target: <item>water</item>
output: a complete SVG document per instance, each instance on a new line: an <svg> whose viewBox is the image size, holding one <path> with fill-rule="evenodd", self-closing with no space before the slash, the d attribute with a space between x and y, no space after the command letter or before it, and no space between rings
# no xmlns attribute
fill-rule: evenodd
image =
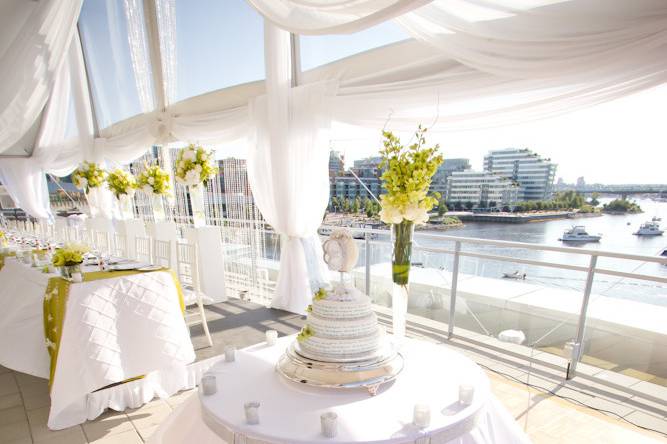
<svg viewBox="0 0 667 444"><path fill-rule="evenodd" d="M667 245L667 236L638 236L631 234L638 229L639 225L655 216L661 217L663 229L667 227L667 202L659 202L648 199L636 199L645 213L628 215L603 215L599 217L557 220L522 224L508 224L471 222L460 228L448 230L444 235L524 242L544 245L563 246L653 256L658 255ZM518 271L526 274L526 282L536 284L582 291L585 285L586 273L545 267L469 258L462 258L460 272L495 278L501 277L503 273ZM598 295L629 299L652 304L667 306L667 285L649 281L622 278L599 274L595 278L592 292ZM584 266L588 266L589 257L585 255L570 254L488 246L463 246L463 251L467 251ZM667 277L667 266L661 264L600 257L596 267L655 276ZM574 224L584 225L590 234L600 233L604 236L599 243L565 244L558 240L564 231ZM416 249L414 262L422 262L424 266L451 269L451 256L424 252ZM418 246L453 249L453 242L445 242L420 236L418 231L415 237ZM604 203L611 199L600 199Z"/></svg>

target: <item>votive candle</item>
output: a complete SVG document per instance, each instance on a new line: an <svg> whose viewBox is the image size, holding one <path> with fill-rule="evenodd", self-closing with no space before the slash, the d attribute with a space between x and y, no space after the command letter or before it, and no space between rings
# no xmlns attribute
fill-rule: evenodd
<svg viewBox="0 0 667 444"><path fill-rule="evenodd" d="M205 374L201 380L202 391L205 396L209 396L215 394L217 391L217 383L216 376L211 374Z"/></svg>
<svg viewBox="0 0 667 444"><path fill-rule="evenodd" d="M420 428L424 428L430 426L431 416L431 410L429 405L421 403L417 403L414 407L413 416L413 421L414 425Z"/></svg>
<svg viewBox="0 0 667 444"><path fill-rule="evenodd" d="M259 424L259 411L260 403L255 401L250 402L245 402L244 406L246 421L247 424L254 425Z"/></svg>
<svg viewBox="0 0 667 444"><path fill-rule="evenodd" d="M459 403L462 405L467 406L472 404L474 396L474 386L466 384L461 384L459 387Z"/></svg>
<svg viewBox="0 0 667 444"><path fill-rule="evenodd" d="M338 415L333 412L326 412L321 415L321 427L322 435L328 438L332 438L336 436L338 427L337 422Z"/></svg>
<svg viewBox="0 0 667 444"><path fill-rule="evenodd" d="M276 342L278 337L278 332L275 330L269 330L267 331L266 332L266 344L270 346L275 345Z"/></svg>
<svg viewBox="0 0 667 444"><path fill-rule="evenodd" d="M224 347L225 361L228 362L234 362L236 357L236 347L231 345Z"/></svg>

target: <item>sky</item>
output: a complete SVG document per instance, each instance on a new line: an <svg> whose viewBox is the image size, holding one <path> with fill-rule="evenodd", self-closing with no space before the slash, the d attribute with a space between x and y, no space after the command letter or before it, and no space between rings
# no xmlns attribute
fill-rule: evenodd
<svg viewBox="0 0 667 444"><path fill-rule="evenodd" d="M480 169L484 155L488 150L512 147L529 148L558 164L557 177L563 177L566 182L573 182L582 175L588 183L667 183L667 96L667 84L660 87L600 105L551 119L495 129L449 133L431 133L432 141L440 144L445 157L469 157L474 168ZM262 18L243 0L176 0L176 30L175 34L177 69L176 101L217 89L264 78ZM121 2L113 0L85 0L80 22L89 76L92 81L96 111L101 128L140 112L127 37L127 25ZM301 37L302 69L309 69L369 49L398 41L408 37L396 24L387 23L353 35ZM380 145L379 130L360 131L337 125L332 146L344 152L348 161L376 154ZM217 157L225 157L228 153L219 153Z"/></svg>
<svg viewBox="0 0 667 444"><path fill-rule="evenodd" d="M531 149L558 164L556 177L562 177L567 182L575 182L578 177L583 176L587 183L621 184L626 183L667 183L667 84L600 105L553 118L525 124L485 130L445 133L431 133L429 141L440 144L444 158L469 158L474 169L481 169L484 156L489 150L514 147ZM346 164L351 165L354 159L375 155L380 147L380 138L372 132L359 132L334 142L334 147L345 155Z"/></svg>

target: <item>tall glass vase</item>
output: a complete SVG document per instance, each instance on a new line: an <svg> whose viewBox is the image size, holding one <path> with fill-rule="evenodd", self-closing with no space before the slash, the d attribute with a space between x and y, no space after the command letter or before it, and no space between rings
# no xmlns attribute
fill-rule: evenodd
<svg viewBox="0 0 667 444"><path fill-rule="evenodd" d="M414 222L405 220L398 224L393 224L391 229L393 246L392 263L392 294L393 332L395 340L399 345L405 337L408 305L409 287L409 274L411 265L412 245L412 241L414 230Z"/></svg>
<svg viewBox="0 0 667 444"><path fill-rule="evenodd" d="M165 206L164 208L163 196L158 194L152 194L152 204L155 222L164 222L166 219Z"/></svg>
<svg viewBox="0 0 667 444"><path fill-rule="evenodd" d="M206 221L204 203L204 194L205 188L203 184L196 186L189 186L189 192L194 226L197 227L206 226Z"/></svg>
<svg viewBox="0 0 667 444"><path fill-rule="evenodd" d="M133 197L126 194L122 194L118 199L118 206L121 220L130 220L134 218L133 203Z"/></svg>

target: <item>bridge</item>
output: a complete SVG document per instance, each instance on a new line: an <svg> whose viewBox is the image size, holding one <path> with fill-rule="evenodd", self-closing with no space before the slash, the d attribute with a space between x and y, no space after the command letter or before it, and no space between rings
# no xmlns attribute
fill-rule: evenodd
<svg viewBox="0 0 667 444"><path fill-rule="evenodd" d="M667 184L645 185L596 185L594 184L581 187L569 187L564 190L573 190L583 194L590 194L594 193L605 194L611 194L620 195L624 197L629 195L646 194L657 194L661 197L667 197Z"/></svg>

